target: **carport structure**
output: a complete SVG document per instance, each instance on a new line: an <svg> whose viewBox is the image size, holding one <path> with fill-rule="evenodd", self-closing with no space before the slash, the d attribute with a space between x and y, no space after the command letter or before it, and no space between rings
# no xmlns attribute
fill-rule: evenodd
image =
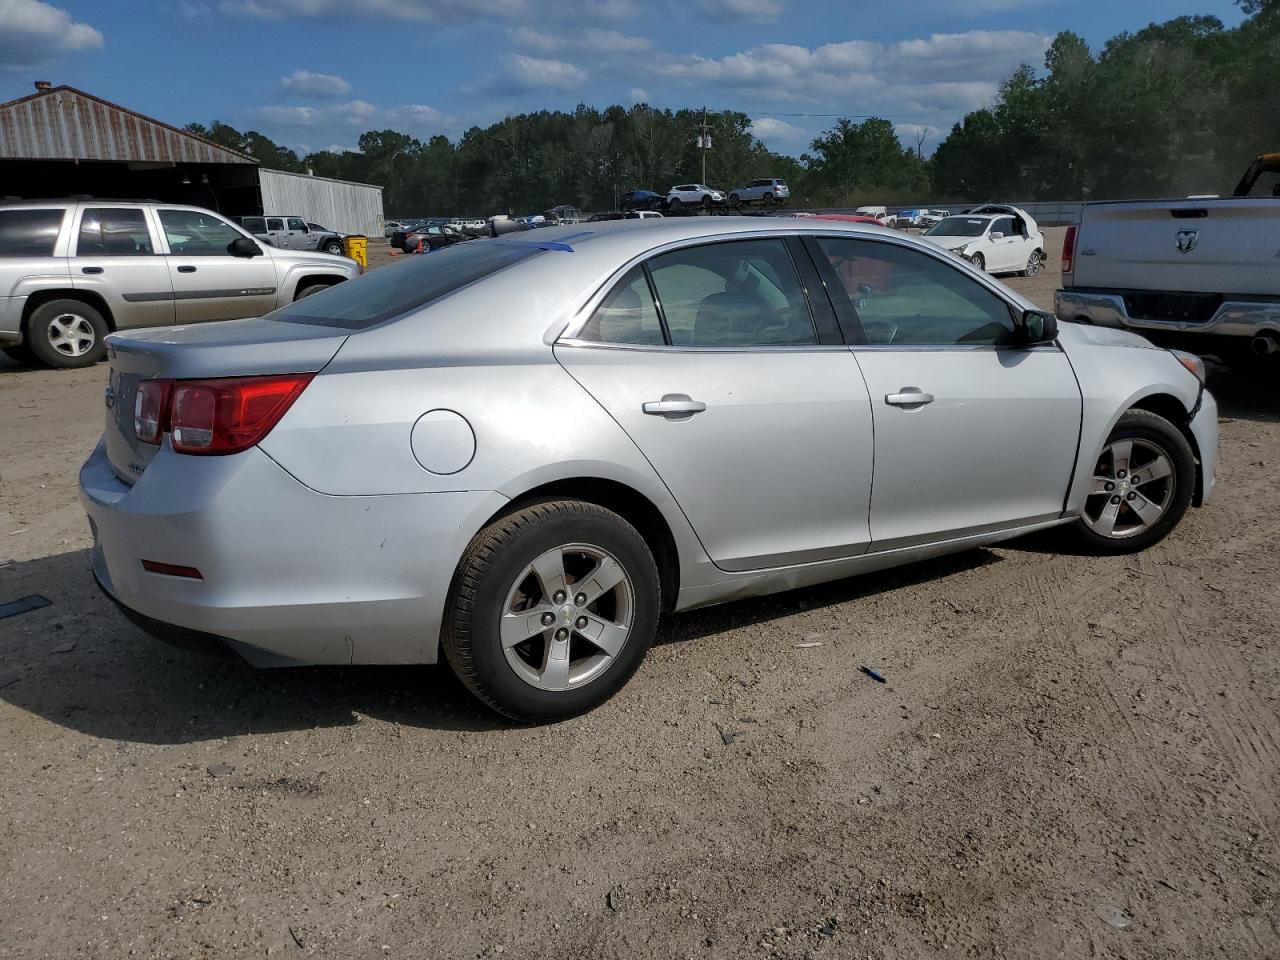
<svg viewBox="0 0 1280 960"><path fill-rule="evenodd" d="M69 86L36 82L36 93L0 105L0 197L49 198L85 195L100 198L151 199L202 206L231 216L261 212L258 160Z"/></svg>

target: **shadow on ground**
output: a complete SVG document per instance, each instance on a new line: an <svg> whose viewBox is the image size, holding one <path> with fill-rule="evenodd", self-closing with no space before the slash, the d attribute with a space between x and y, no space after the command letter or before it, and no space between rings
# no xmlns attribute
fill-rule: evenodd
<svg viewBox="0 0 1280 960"><path fill-rule="evenodd" d="M256 670L234 657L220 657L174 649L140 632L100 593L89 574L89 551L82 550L0 568L0 602L38 593L53 602L48 607L0 620L0 699L65 727L105 739L158 744L176 744L233 736L351 725L363 715L394 723L444 730L474 731L506 727L508 723L478 704L445 666L383 667L328 667ZM658 644L685 642L794 613L800 607L815 610L998 562L997 554L978 550L915 565L759 599L748 600L664 618L659 629Z"/></svg>

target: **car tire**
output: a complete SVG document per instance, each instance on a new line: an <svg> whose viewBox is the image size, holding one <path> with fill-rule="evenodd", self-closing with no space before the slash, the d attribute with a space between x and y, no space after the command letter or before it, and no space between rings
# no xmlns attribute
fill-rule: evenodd
<svg viewBox="0 0 1280 960"><path fill-rule="evenodd" d="M1043 267L1043 255L1041 251L1035 250L1030 256L1026 267L1022 274L1028 278L1037 276Z"/></svg>
<svg viewBox="0 0 1280 960"><path fill-rule="evenodd" d="M105 338L110 331L105 319L99 311L83 301L67 299L51 300L35 308L26 322L26 343L35 359L46 366L64 369L89 367L100 361L106 355Z"/></svg>
<svg viewBox="0 0 1280 960"><path fill-rule="evenodd" d="M713 203L712 199L710 195L703 195L701 199L701 205L704 210L710 210Z"/></svg>
<svg viewBox="0 0 1280 960"><path fill-rule="evenodd" d="M332 284L322 283L313 283L300 288L297 291L294 298L295 302L313 295L329 288Z"/></svg>
<svg viewBox="0 0 1280 960"><path fill-rule="evenodd" d="M981 253L976 253L969 257L970 262L978 269L985 272L986 269L985 264L985 259Z"/></svg>
<svg viewBox="0 0 1280 960"><path fill-rule="evenodd" d="M344 248L342 242L336 239L326 242L322 251L332 255L344 255Z"/></svg>
<svg viewBox="0 0 1280 960"><path fill-rule="evenodd" d="M734 203L738 203L740 200L739 194L735 193L730 193L729 198L730 202Z"/></svg>
<svg viewBox="0 0 1280 960"><path fill-rule="evenodd" d="M681 205L681 200L677 197L669 197L666 203L669 211L678 211Z"/></svg>
<svg viewBox="0 0 1280 960"><path fill-rule="evenodd" d="M660 580L654 559L642 536L621 516L595 504L571 499L537 502L497 519L474 537L460 562L450 593L441 639L446 659L463 684L484 703L513 720L528 723L549 722L585 713L612 697L637 670L654 639L661 600ZM590 592L605 582L592 579L606 568L621 579L585 604L579 604L575 588ZM587 638L592 632L609 639L610 654Z"/></svg>
<svg viewBox="0 0 1280 960"><path fill-rule="evenodd" d="M1162 540L1179 523L1193 497L1196 481L1195 456L1187 439L1176 426L1154 412L1134 408L1123 414L1110 434L1089 481L1091 492L1096 484L1105 488L1087 497L1083 513L1069 529L1078 544L1093 554L1126 554L1140 551ZM1140 502L1147 506L1135 509L1130 505Z"/></svg>

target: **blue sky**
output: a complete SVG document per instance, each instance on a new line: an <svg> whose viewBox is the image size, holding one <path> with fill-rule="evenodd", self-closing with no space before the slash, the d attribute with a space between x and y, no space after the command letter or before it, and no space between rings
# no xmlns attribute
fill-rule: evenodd
<svg viewBox="0 0 1280 960"><path fill-rule="evenodd" d="M1241 16L1229 0L494 0L0 0L0 101L28 94L36 78L70 84L176 125L217 119L261 132L300 151L353 146L361 131L391 127L422 138L442 133L455 140L470 125L487 125L512 112L643 101L662 107L701 106L741 110L752 116L757 134L773 149L797 154L838 115L888 117L909 143L924 128L928 151L966 111L988 104L1000 82L1022 61L1040 65L1045 44L1059 30L1072 29L1096 47L1112 35L1182 14L1214 14L1232 26Z"/></svg>

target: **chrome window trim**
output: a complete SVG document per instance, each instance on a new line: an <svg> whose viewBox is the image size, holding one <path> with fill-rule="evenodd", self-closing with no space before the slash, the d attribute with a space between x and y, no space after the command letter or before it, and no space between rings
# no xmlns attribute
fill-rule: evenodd
<svg viewBox="0 0 1280 960"><path fill-rule="evenodd" d="M660 352L665 354L680 353L702 354L711 353L788 353L805 352L809 353L842 352L848 351L848 345L842 344L761 345L751 346L681 346L661 344L632 344L591 341L574 338L562 338L557 340L555 346L564 346L577 348L653 352Z"/></svg>
<svg viewBox="0 0 1280 960"><path fill-rule="evenodd" d="M775 228L712 235L674 240L651 248L630 258L617 268L581 302L559 334L552 341L575 340L598 305L612 290L615 284L633 267L660 255L687 247L739 240L785 238L789 236L865 240L896 245L934 259L974 281L999 298L1011 310L1022 312L1026 308L1009 295L1013 292L984 272L966 270L955 256L930 244L916 242L878 231L857 231L815 227L811 221L798 220L793 224Z"/></svg>

